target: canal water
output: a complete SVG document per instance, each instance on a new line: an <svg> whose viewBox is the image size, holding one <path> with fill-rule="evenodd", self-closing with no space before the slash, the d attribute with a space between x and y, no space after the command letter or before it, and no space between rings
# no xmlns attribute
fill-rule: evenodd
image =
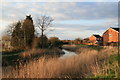
<svg viewBox="0 0 120 80"><path fill-rule="evenodd" d="M74 52L73 52L63 49L62 51L66 52L65 53L64 55L59 58L62 59L72 56L76 56L78 55Z"/></svg>

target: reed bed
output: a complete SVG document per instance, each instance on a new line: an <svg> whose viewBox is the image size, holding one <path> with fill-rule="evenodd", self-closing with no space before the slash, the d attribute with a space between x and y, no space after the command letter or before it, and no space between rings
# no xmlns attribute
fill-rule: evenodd
<svg viewBox="0 0 120 80"><path fill-rule="evenodd" d="M99 51L85 48L86 49L81 49L84 51L78 50L77 54L78 53L81 53L76 56L73 56L62 59L57 57L46 59L44 58L46 57L42 57L37 60L34 60L28 63L27 62L24 66L22 65L18 65L20 66L19 70L18 68L9 67L5 67L3 68L3 72L2 77L5 78L86 78L95 77L99 76L104 75L108 76L110 72L108 70L115 69L113 68L118 67L117 61L113 62L114 66L110 66L107 61L110 56L113 55L117 54L117 48L106 48ZM115 71L116 69L114 77L118 77L118 74L116 68Z"/></svg>

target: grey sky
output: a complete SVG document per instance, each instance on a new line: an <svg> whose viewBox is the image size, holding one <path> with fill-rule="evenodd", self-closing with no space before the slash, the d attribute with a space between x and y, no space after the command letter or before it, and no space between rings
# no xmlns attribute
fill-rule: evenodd
<svg viewBox="0 0 120 80"><path fill-rule="evenodd" d="M0 25L1 29L1 33L5 33L2 31L4 31L7 25L9 25L9 24L19 20L25 19L26 14L31 14L34 20L39 16L43 14L46 14L54 18L53 26L55 29L54 31L49 33L48 35L49 37L54 36L60 37L60 39L73 39L79 37L83 38L88 37L94 33L102 35L103 32L110 27L117 27L118 21L118 3L116 2L52 2L48 3L44 2L45 3L39 2L8 2L4 2L2 5L1 9L2 11L2 16L0 16L0 21L2 21L2 24Z"/></svg>

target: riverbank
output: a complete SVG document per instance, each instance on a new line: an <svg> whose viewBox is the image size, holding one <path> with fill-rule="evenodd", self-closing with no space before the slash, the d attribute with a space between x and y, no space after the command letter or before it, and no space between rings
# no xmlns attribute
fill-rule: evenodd
<svg viewBox="0 0 120 80"><path fill-rule="evenodd" d="M76 51L78 48L78 46L74 45L64 45L63 44L62 49L68 50L73 52L77 52Z"/></svg>
<svg viewBox="0 0 120 80"><path fill-rule="evenodd" d="M53 58L45 59L45 57L42 57L37 60L34 60L28 63L28 61L23 67L22 65L19 69L15 69L11 67L7 67L9 68L3 70L3 78L101 78L99 77L106 78L118 78L118 74L117 72L119 68L117 63L118 55L117 57L118 49L116 48L109 48L111 49L105 48L107 49L102 49L101 51L93 50L89 50L89 49L82 52L76 56L71 56L63 59L55 58L57 57ZM8 74L6 70L10 70Z"/></svg>
<svg viewBox="0 0 120 80"><path fill-rule="evenodd" d="M2 64L3 68L5 66L14 66L22 64L26 64L24 63L29 62L35 59L36 60L40 58L41 57L47 57L45 58L54 57L58 57L64 54L65 54L61 49L57 48L53 48L49 49L36 49L25 51L13 52L13 55L12 52L10 52L6 53L8 52L2 53Z"/></svg>
<svg viewBox="0 0 120 80"><path fill-rule="evenodd" d="M88 45L63 45L62 48L66 50L72 51L73 52L77 52L77 50L82 49L86 49L84 48L88 49L91 49L99 51L105 48L101 46Z"/></svg>

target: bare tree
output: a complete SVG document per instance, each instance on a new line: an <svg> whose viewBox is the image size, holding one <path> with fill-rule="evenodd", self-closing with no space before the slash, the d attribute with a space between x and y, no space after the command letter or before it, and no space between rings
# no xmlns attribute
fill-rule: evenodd
<svg viewBox="0 0 120 80"><path fill-rule="evenodd" d="M11 23L13 24L8 25L8 27L5 33L7 34L5 35L10 35L11 36L14 29L17 24L17 22L15 23Z"/></svg>
<svg viewBox="0 0 120 80"><path fill-rule="evenodd" d="M37 27L41 30L41 39L42 37L41 42L41 48L43 48L43 38L45 34L45 31L50 27L52 22L53 22L53 19L50 17L45 15L43 16L42 16L38 18L37 17L37 22L36 23Z"/></svg>
<svg viewBox="0 0 120 80"><path fill-rule="evenodd" d="M15 28L15 27L19 21L20 21L21 25L23 22L22 18L21 20L17 21L8 25L6 30L5 33L7 35L11 36Z"/></svg>

